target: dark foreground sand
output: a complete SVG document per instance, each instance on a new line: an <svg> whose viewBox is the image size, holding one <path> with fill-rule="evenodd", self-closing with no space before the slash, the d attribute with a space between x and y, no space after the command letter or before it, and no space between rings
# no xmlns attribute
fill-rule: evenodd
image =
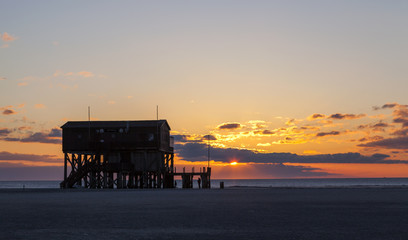
<svg viewBox="0 0 408 240"><path fill-rule="evenodd" d="M371 239L408 239L408 188L304 189L270 189L242 189L184 190L180 189L158 190L37 190L0 190L0 239Z"/></svg>

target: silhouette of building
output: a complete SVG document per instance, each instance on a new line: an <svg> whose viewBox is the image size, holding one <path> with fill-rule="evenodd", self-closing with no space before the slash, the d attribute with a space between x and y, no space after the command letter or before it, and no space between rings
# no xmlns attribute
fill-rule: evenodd
<svg viewBox="0 0 408 240"><path fill-rule="evenodd" d="M170 134L170 126L166 120L153 120L149 121L69 121L62 126L63 137L62 146L64 154L64 180L60 183L61 188L83 187L88 188L174 188L174 175L181 175L183 182L188 178L192 180L191 173L178 174L174 173L174 141ZM203 182L203 188L210 187L209 183L211 168L199 174L206 179ZM205 187L204 182L209 182Z"/></svg>

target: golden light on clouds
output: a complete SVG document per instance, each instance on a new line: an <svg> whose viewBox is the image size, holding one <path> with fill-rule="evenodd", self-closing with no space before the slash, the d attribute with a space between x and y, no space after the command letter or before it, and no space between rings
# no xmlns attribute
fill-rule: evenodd
<svg viewBox="0 0 408 240"><path fill-rule="evenodd" d="M272 145L271 143L257 143L256 147L257 146L262 147L268 147Z"/></svg>

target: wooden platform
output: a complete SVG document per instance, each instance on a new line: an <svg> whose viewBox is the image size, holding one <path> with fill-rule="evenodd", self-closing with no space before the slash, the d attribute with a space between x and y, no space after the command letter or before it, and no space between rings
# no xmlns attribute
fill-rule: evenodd
<svg viewBox="0 0 408 240"><path fill-rule="evenodd" d="M198 176L198 187L203 189L207 188L211 188L211 168L207 168L203 167L202 172L200 167L200 172L195 172L193 167L191 172L186 172L184 167L183 172L179 173L175 172L171 174L174 176L181 176L182 180L182 188L193 188L193 180L194 176Z"/></svg>

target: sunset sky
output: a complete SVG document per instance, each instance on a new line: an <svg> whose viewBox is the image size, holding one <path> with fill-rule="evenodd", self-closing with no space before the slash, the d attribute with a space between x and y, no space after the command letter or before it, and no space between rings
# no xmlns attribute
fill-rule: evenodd
<svg viewBox="0 0 408 240"><path fill-rule="evenodd" d="M156 105L159 105L159 118L168 120L176 141L175 151L177 167L207 166L207 139L210 134L213 178L408 177L408 1L398 1L188 1L12 1L2 0L0 7L0 180L32 179L62 180L61 126L68 120L87 120L90 105L92 120L156 120Z"/></svg>

